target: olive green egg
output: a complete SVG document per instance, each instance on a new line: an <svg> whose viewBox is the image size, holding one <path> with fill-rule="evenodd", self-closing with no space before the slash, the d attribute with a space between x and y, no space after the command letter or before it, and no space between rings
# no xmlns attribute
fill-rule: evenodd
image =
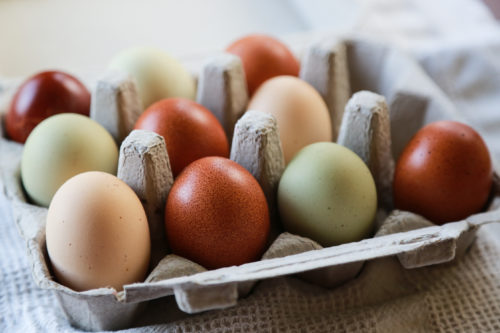
<svg viewBox="0 0 500 333"><path fill-rule="evenodd" d="M111 135L99 124L86 116L70 113L63 113L48 118L42 122L32 131L27 140L24 147L21 164L21 177L24 188L32 202L41 206L49 206L53 196L60 186L68 179L80 173L88 171L101 171L116 175L118 160L118 148Z"/></svg>
<svg viewBox="0 0 500 333"><path fill-rule="evenodd" d="M352 151L338 144L329 142L321 142L309 145L299 151L288 165L283 174L279 184L278 193L278 203L281 220L285 228L289 232L306 237L316 241L326 247L360 240L370 235L373 230L374 221L377 208L377 197L375 183L370 171L364 162Z"/></svg>

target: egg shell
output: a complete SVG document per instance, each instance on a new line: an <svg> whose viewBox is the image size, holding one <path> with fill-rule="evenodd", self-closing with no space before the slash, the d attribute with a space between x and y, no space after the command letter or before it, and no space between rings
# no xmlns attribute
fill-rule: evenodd
<svg viewBox="0 0 500 333"><path fill-rule="evenodd" d="M249 172L239 165L231 160L219 157L206 157L191 163L177 178L169 194L166 205L165 222L168 243L173 253L189 259L209 269L242 264L258 260L263 253L269 231L270 225L268 208L265 196L258 183Z"/></svg>
<svg viewBox="0 0 500 333"><path fill-rule="evenodd" d="M492 165L490 155L486 145L480 135L468 125L453 121L439 121L428 125L419 130L406 146L397 162L393 185L395 207L422 215L435 223L441 224L446 222L457 221L480 211L486 203L492 186Z"/></svg>
<svg viewBox="0 0 500 333"><path fill-rule="evenodd" d="M87 89L78 79L71 75L60 71L46 71L37 74L29 78L19 87L12 100L5 119L6 131L9 138L20 143L24 143L31 132L37 125L45 119L53 115L61 113L76 113L89 116L91 99L90 93Z"/></svg>
<svg viewBox="0 0 500 333"><path fill-rule="evenodd" d="M200 158L207 156L216 156L229 157L229 144L226 135L222 126L214 115L207 109L201 105L190 100L179 98L171 98L159 101L152 105L139 117L134 128L152 131L163 136L165 140L171 166L174 176L178 175L188 164Z"/></svg>
<svg viewBox="0 0 500 333"><path fill-rule="evenodd" d="M57 189L67 180L73 176L86 171L102 171L115 174L117 169L118 157L118 149L111 135L100 125L88 117L77 114L66 113L49 117L38 125L29 136L24 147L21 164L21 177L24 188L32 201L38 205L48 206Z"/></svg>
<svg viewBox="0 0 500 333"><path fill-rule="evenodd" d="M255 34L241 38L227 47L226 51L235 55L239 56L242 62L246 78L249 93L251 96L263 82L273 77L281 75L287 75L298 76L300 68L299 62L285 44L270 36Z"/></svg>
<svg viewBox="0 0 500 333"><path fill-rule="evenodd" d="M324 101L320 95L311 85L304 81L295 77L289 76L280 76L271 79L262 84L250 101L248 109L260 111L272 114L276 118L277 122L286 163L288 163L299 150L312 143L324 141L328 142L332 141L332 131L330 117L328 109Z"/></svg>
<svg viewBox="0 0 500 333"><path fill-rule="evenodd" d="M113 287L118 291L122 290L124 284L144 281L150 258L150 239L147 219L140 200L129 186L115 176L102 172L86 172L73 177L63 184L54 197L48 211L46 228L47 248L53 271L58 282L76 291L81 291L104 287Z"/></svg>
<svg viewBox="0 0 500 333"><path fill-rule="evenodd" d="M301 150L286 168L281 178L278 189L278 204L281 220L286 230L292 233L307 237L326 247L360 240L370 235L374 227L373 223L377 208L377 198L374 180L368 168L356 154L343 146L333 143L322 142L310 145Z"/></svg>
<svg viewBox="0 0 500 333"><path fill-rule="evenodd" d="M161 50L149 47L138 47L125 50L114 57L109 64L109 69L126 73L135 79L144 110L153 103L165 98L176 97L181 97L189 99L194 99L196 94L196 87L195 80L179 61L172 57L167 53Z"/></svg>

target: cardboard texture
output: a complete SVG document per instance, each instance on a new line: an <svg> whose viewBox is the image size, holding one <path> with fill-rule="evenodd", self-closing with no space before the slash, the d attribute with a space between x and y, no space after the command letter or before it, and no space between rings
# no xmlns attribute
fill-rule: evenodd
<svg viewBox="0 0 500 333"><path fill-rule="evenodd" d="M142 112L142 104L134 80L121 73L110 72L106 74L103 78L99 79L91 95L91 104L90 117L105 127L117 142L121 142L130 132L133 128L135 123Z"/></svg>
<svg viewBox="0 0 500 333"><path fill-rule="evenodd" d="M267 200L270 211L271 225L270 240L275 239L281 229L279 223L276 196L280 178L285 168L285 163L276 120L272 115L258 111L248 110L238 121L235 127L230 158L244 167L256 178L262 188Z"/></svg>
<svg viewBox="0 0 500 333"><path fill-rule="evenodd" d="M173 184L174 178L172 173L164 139L163 137L150 131L140 130L133 130L121 144L119 158L117 176L131 187L138 196L142 203L145 210L148 221L151 240L151 251L152 255L150 264L153 269L167 253L167 245L164 224L164 212L166 199Z"/></svg>
<svg viewBox="0 0 500 333"><path fill-rule="evenodd" d="M241 61L238 57L231 54L223 53L221 55L209 58L204 64L200 73L197 92L197 102L203 105L211 111L217 118L223 127L230 143L232 139L235 124L245 111L249 100L246 81Z"/></svg>
<svg viewBox="0 0 500 333"><path fill-rule="evenodd" d="M325 101L329 110L332 124L332 136L334 141L336 140L343 115L345 106L350 97L351 93L348 68L346 43L334 38L330 38L319 42L309 47L305 54L301 65L300 78L311 84L318 91Z"/></svg>
<svg viewBox="0 0 500 333"><path fill-rule="evenodd" d="M361 91L354 94L345 107L345 111L341 125L337 142L355 152L366 164L369 168L374 178L377 190L377 195L379 203L389 212L393 207L392 198L392 183L395 165L391 150L390 121L389 110L384 97L368 91Z"/></svg>
<svg viewBox="0 0 500 333"><path fill-rule="evenodd" d="M124 286L124 290L117 293L112 289L105 288L83 292L75 292L53 280L45 245L45 221L47 210L28 204L21 185L19 171L22 146L4 139L0 140L2 195L9 200L13 218L26 242L29 256L32 262L34 280L41 288L54 290L70 322L77 327L89 330L107 330L127 327L148 300L173 295L181 311L191 313L228 307L236 304L239 297L246 295L256 281L291 274L325 287L334 287L357 276L362 269L364 261L395 255L404 267L413 268L445 262L463 254L474 239L475 232L481 225L500 221L500 209L478 213L464 220L437 226L417 215L401 211L391 211L392 203L391 187L394 160L414 133L426 123L441 119L460 119L452 105L414 61L401 52L373 42L356 39L345 40L329 39L316 43L306 50L300 76L313 84L327 102L340 142L353 150L366 162L373 174L378 188L380 207L377 217L375 237L356 242L325 248L310 239L282 232L276 211L275 193L284 165L276 122L272 116L253 110L240 117L246 106L248 98L240 61L225 54L210 59L199 71L198 100L218 117L230 137L233 132L231 159L241 164L254 175L264 189L273 217L274 234L262 260L235 267L228 267L209 271L194 262L167 252L163 229L163 206L173 181L164 141L159 135L143 130L130 132L121 145L118 176L133 188L143 202L150 225L152 241L152 271L144 282ZM119 142L131 128L132 119L136 119L139 98L132 82L122 76L112 76L98 82L93 91L93 117L110 130ZM496 183L491 196L498 199L498 177L495 173ZM492 207L496 208L498 200L493 200ZM358 92L348 101L351 92Z"/></svg>

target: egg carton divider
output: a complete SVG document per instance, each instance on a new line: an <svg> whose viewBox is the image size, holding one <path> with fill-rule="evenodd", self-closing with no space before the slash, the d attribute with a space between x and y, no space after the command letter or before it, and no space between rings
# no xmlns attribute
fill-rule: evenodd
<svg viewBox="0 0 500 333"><path fill-rule="evenodd" d="M417 249L423 245L431 245L451 239L455 240L463 233L475 228L476 224L472 225L466 220L446 224L442 226L434 226L367 239L357 242L349 243L321 249L271 259L267 259L234 267L228 267L197 274L188 277L180 277L165 281L155 282L156 284L166 286L173 286L186 281L202 285L219 284L223 282L238 282L250 279L261 279L297 273L317 268L343 264L355 261L368 260L410 251ZM500 218L500 212L488 213L488 219L481 224L497 222ZM128 286L126 290L146 286L140 283Z"/></svg>

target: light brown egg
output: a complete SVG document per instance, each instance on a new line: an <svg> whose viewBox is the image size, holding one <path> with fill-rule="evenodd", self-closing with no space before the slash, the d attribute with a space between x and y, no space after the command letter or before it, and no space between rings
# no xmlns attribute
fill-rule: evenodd
<svg viewBox="0 0 500 333"><path fill-rule="evenodd" d="M327 106L321 96L311 85L304 81L292 76L279 76L268 80L261 85L252 98L247 109L260 111L272 114L277 121L286 164L293 158L296 153L304 147L315 142L332 141L332 133L330 117Z"/></svg>
<svg viewBox="0 0 500 333"><path fill-rule="evenodd" d="M150 258L150 234L146 216L140 200L130 187L115 176L102 172L87 172L72 177L61 186L54 196L48 211L46 229L47 248L53 271L58 282L76 291L81 291L104 287L112 287L119 291L123 289L123 285L143 281L147 272Z"/></svg>

